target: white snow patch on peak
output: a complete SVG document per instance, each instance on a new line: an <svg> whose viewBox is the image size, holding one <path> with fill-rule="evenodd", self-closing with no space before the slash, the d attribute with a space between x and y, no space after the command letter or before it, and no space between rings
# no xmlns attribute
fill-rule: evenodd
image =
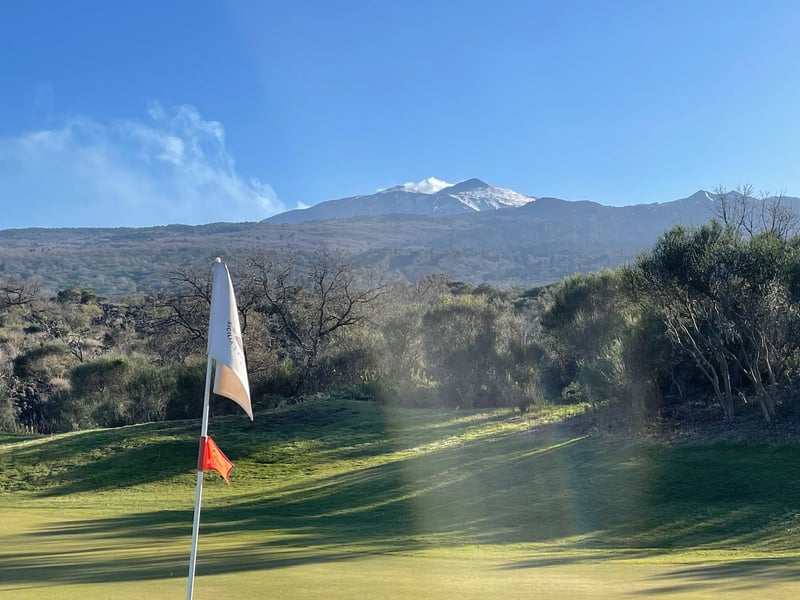
<svg viewBox="0 0 800 600"><path fill-rule="evenodd" d="M408 182L400 186L405 191L418 193L433 194L438 192L445 188L453 186L452 184L434 177L429 177L419 182Z"/></svg>
<svg viewBox="0 0 800 600"><path fill-rule="evenodd" d="M477 211L510 207L519 207L535 201L535 198L522 195L509 189L488 186L487 188L480 190L471 190L451 195L458 199L464 204L470 208Z"/></svg>
<svg viewBox="0 0 800 600"><path fill-rule="evenodd" d="M719 199L720 194L715 193L711 193L705 190L699 190L687 198L688 199L693 199L697 201L709 201L713 203Z"/></svg>

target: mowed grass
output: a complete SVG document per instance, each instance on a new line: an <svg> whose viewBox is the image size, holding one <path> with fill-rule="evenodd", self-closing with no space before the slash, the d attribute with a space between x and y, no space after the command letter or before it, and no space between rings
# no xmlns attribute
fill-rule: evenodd
<svg viewBox="0 0 800 600"><path fill-rule="evenodd" d="M673 447L574 433L568 413L521 416L507 411L392 410L371 403L322 400L257 415L253 424L244 417L211 418L210 434L236 465L229 487L214 473L206 473L195 598L552 598L648 596L750 598L756 593L790 599L800 594L800 445L723 444ZM0 595L12 598L173 598L185 595L196 474L195 469L199 422L186 421L41 437L0 434Z"/></svg>

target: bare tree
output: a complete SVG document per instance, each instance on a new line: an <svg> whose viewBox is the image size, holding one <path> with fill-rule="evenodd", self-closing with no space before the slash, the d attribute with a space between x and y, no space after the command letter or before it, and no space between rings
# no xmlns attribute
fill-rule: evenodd
<svg viewBox="0 0 800 600"><path fill-rule="evenodd" d="M317 363L318 358L335 333L366 322L370 315L370 309L377 299L387 291L387 285L380 280L376 282L361 277L348 258L341 253L320 249L315 254L312 263L304 268L299 267L295 257L282 258L258 252L250 256L247 269L252 272L254 284L259 288L260 299L264 304L262 309L270 315L275 333L283 340L284 350L292 358L299 369L297 385L298 391L309 387L309 378Z"/></svg>
<svg viewBox="0 0 800 600"><path fill-rule="evenodd" d="M149 328L153 339L157 344L163 359L183 361L191 356L203 354L206 348L212 284L212 269L195 265L169 273L169 292L154 295L151 299L153 317L150 321ZM260 301L252 274L239 269L237 265L230 265L231 275L235 282L238 309L243 336L247 337L258 327L253 324ZM251 372L260 366L252 359L258 354L248 352L248 365Z"/></svg>
<svg viewBox="0 0 800 600"><path fill-rule="evenodd" d="M755 196L751 185L739 186L736 190L728 191L722 187L717 187L714 191L717 196L717 200L712 209L713 216L722 223L731 226L742 233L752 237L762 234L774 235L782 239L786 239L797 234L800 223L800 216L794 208L790 206L786 198L783 194L774 195L769 192L762 192Z"/></svg>
<svg viewBox="0 0 800 600"><path fill-rule="evenodd" d="M41 299L41 282L38 280L20 280L11 279L0 282L0 310L4 310L14 306L22 306L30 304L37 300Z"/></svg>
<svg viewBox="0 0 800 600"><path fill-rule="evenodd" d="M211 271L201 273L197 266L169 273L169 292L157 293L150 297L148 303L151 315L147 326L150 342L162 363L183 362L190 356L199 354L204 346L207 339L208 318L211 294Z"/></svg>

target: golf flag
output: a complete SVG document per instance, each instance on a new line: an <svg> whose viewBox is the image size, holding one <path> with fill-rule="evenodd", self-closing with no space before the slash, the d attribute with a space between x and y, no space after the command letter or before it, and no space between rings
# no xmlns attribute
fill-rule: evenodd
<svg viewBox="0 0 800 600"><path fill-rule="evenodd" d="M232 400L241 406L250 418L253 419L248 378L237 307L233 288L227 267L218 257L215 263L209 324L208 347L208 357L216 361L216 367L213 392Z"/></svg>
<svg viewBox="0 0 800 600"><path fill-rule="evenodd" d="M227 266L216 257L213 275L208 337L208 358L206 368L206 378L197 469L197 480L187 590L187 600L192 600L195 577L204 470L215 470L228 482L230 473L234 466L207 433L208 429L212 363L216 363L213 392L229 398L241 406L253 421L253 417L246 364L235 296Z"/></svg>
<svg viewBox="0 0 800 600"><path fill-rule="evenodd" d="M208 436L201 436L200 446L198 460L198 471L213 470L220 474L229 485L229 476L235 465L231 462L214 441Z"/></svg>

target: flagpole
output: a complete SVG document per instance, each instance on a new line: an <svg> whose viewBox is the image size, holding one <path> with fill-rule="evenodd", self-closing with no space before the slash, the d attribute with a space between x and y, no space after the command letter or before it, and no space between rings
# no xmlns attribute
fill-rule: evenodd
<svg viewBox="0 0 800 600"><path fill-rule="evenodd" d="M196 560L200 518L203 481L203 470L200 465L200 460L198 457L198 467L196 489L196 495L194 509L193 526L187 592L187 600L192 600L195 574ZM207 436L208 430L211 378L212 359L209 355L207 362L206 377L200 442L201 450L204 438Z"/></svg>

